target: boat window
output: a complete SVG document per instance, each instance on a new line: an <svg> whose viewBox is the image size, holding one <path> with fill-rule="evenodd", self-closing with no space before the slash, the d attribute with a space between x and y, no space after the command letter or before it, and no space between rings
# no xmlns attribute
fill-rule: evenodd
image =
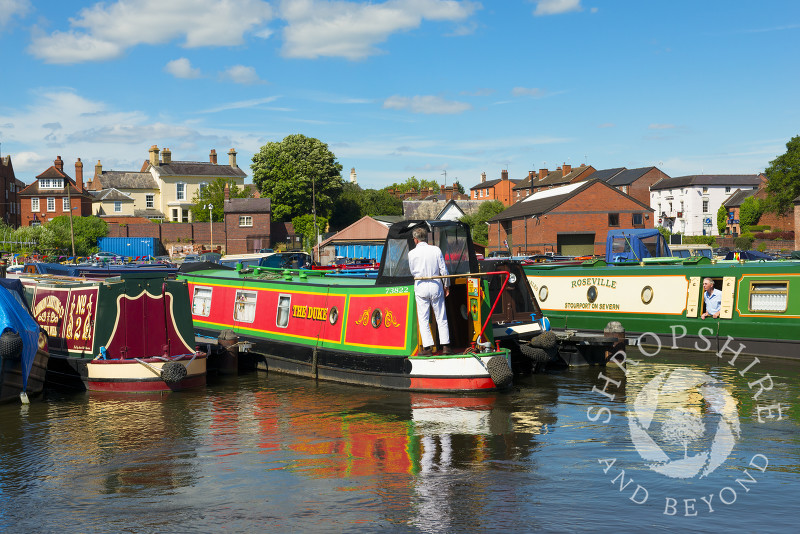
<svg viewBox="0 0 800 534"><path fill-rule="evenodd" d="M788 296L788 282L785 281L781 282L769 281L771 282L751 282L750 287L750 302L749 307L750 311L768 311L785 312L787 308Z"/></svg>
<svg viewBox="0 0 800 534"><path fill-rule="evenodd" d="M236 293L236 300L234 310L234 321L254 323L256 308L257 292L251 291L238 290Z"/></svg>
<svg viewBox="0 0 800 534"><path fill-rule="evenodd" d="M192 302L192 314L205 317L209 316L212 296L212 288L206 287L195 287Z"/></svg>
<svg viewBox="0 0 800 534"><path fill-rule="evenodd" d="M470 262L467 237L467 229L461 226L453 226L440 229L438 235L437 243L442 252L449 274L461 274L470 272Z"/></svg>
<svg viewBox="0 0 800 534"><path fill-rule="evenodd" d="M406 239L388 239L386 245L387 249L386 254L386 260L385 265L382 265L382 275L390 277L411 277L410 269L408 259L408 243Z"/></svg>
<svg viewBox="0 0 800 534"><path fill-rule="evenodd" d="M290 314L290 309L291 295L280 295L278 304L277 311L276 325L281 328L286 328L288 325Z"/></svg>

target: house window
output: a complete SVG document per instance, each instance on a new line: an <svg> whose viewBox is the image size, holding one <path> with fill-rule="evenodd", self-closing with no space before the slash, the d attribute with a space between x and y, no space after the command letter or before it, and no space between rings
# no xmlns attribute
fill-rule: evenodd
<svg viewBox="0 0 800 534"><path fill-rule="evenodd" d="M643 223L643 217L641 213L636 213L632 214L632 224L635 225L642 225Z"/></svg>
<svg viewBox="0 0 800 534"><path fill-rule="evenodd" d="M62 202L62 210L68 212L70 208L70 203L69 198L65 197L63 197Z"/></svg>
<svg viewBox="0 0 800 534"><path fill-rule="evenodd" d="M53 197L48 197L47 200L47 211L50 212L54 212L56 211L55 206L55 198Z"/></svg>
<svg viewBox="0 0 800 534"><path fill-rule="evenodd" d="M207 317L210 313L211 300L212 296L212 288L202 287L196 287L194 289L194 293L192 303L192 314L194 315Z"/></svg>
<svg viewBox="0 0 800 534"><path fill-rule="evenodd" d="M731 189L731 187L730 186L726 186L725 191L726 193L730 193Z"/></svg>
<svg viewBox="0 0 800 534"><path fill-rule="evenodd" d="M154 208L154 194L147 194L145 197L146 205L146 209L150 209Z"/></svg>
<svg viewBox="0 0 800 534"><path fill-rule="evenodd" d="M39 180L39 184L40 188L45 189L54 189L63 188L63 179L49 179L45 178Z"/></svg>
<svg viewBox="0 0 800 534"><path fill-rule="evenodd" d="M234 309L234 321L253 323L255 318L257 294L255 291L244 291L240 290L236 292L236 297Z"/></svg>
<svg viewBox="0 0 800 534"><path fill-rule="evenodd" d="M208 185L206 182L201 182L199 185L199 191L201 198L203 193L203 192Z"/></svg>
<svg viewBox="0 0 800 534"><path fill-rule="evenodd" d="M177 183L176 186L176 197L178 201L186 200L186 184L184 183Z"/></svg>
<svg viewBox="0 0 800 534"><path fill-rule="evenodd" d="M708 187L703 187L702 190L703 193L707 193L708 191Z"/></svg>
<svg viewBox="0 0 800 534"><path fill-rule="evenodd" d="M248 216L244 215L246 216L240 216L239 219L239 226L242 227L251 227L253 226L252 221L252 216Z"/></svg>
<svg viewBox="0 0 800 534"><path fill-rule="evenodd" d="M616 227L619 226L619 214L617 213L609 213L608 216L608 225Z"/></svg>
<svg viewBox="0 0 800 534"><path fill-rule="evenodd" d="M702 209L703 213L708 213L709 205L709 200L705 199L703 201Z"/></svg>
<svg viewBox="0 0 800 534"><path fill-rule="evenodd" d="M189 221L189 210L181 210L181 222L186 223L190 222Z"/></svg>
<svg viewBox="0 0 800 534"><path fill-rule="evenodd" d="M177 208L173 208L172 211L172 221L174 222L178 222L180 221L179 216L179 211L181 211Z"/></svg>
<svg viewBox="0 0 800 534"><path fill-rule="evenodd" d="M115 201L114 204L114 212L117 213L121 212L122 211L121 206L122 205L121 201Z"/></svg>

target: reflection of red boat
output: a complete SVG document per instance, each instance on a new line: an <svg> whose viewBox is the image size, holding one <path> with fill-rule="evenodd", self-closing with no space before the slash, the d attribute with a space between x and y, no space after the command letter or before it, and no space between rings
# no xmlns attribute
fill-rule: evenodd
<svg viewBox="0 0 800 534"><path fill-rule="evenodd" d="M101 280L74 278L22 278L33 317L49 336L50 356L47 379L49 384L90 390L140 392L177 390L206 385L206 353L196 353L186 285L154 273L143 273Z"/></svg>

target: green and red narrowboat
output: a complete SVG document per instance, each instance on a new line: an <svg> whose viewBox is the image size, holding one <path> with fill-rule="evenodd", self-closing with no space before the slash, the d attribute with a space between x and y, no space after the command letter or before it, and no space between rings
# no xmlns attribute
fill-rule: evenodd
<svg viewBox="0 0 800 534"><path fill-rule="evenodd" d="M47 370L47 385L111 392L153 392L178 390L204 386L206 382L206 354L196 351L186 283L168 279L157 273L131 273L124 276L95 280L65 277L35 276L21 278L33 316L49 337L50 357Z"/></svg>
<svg viewBox="0 0 800 534"><path fill-rule="evenodd" d="M520 270L517 276L507 268L486 274L480 272L467 225L449 221L407 221L390 227L377 278L354 278L313 270L280 270L256 267L235 270L203 265L187 266L180 271L177 279L187 281L192 301L191 309L196 333L216 338L223 331L232 329L241 341L249 344L262 369L347 383L408 390L474 392L507 387L511 382L513 364L508 347L541 332L544 321ZM453 354L421 355L413 278L409 271L407 253L414 246L410 233L418 226L426 226L433 243L441 248L451 277L451 291L446 301ZM502 326L492 318L503 317Z"/></svg>

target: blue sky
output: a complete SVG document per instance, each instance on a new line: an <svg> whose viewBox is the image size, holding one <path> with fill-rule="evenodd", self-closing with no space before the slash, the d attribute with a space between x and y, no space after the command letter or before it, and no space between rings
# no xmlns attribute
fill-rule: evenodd
<svg viewBox="0 0 800 534"><path fill-rule="evenodd" d="M0 152L11 155L17 176L28 184L60 154L70 172L80 156L88 179L98 159L106 170L138 170L152 144L171 149L173 160L205 161L213 147L225 162L229 148L238 150L238 164L249 174L252 154L265 144L297 132L326 142L348 174L355 167L361 187L378 188L413 177L474 185L484 171L491 180L507 168L512 179L522 179L529 170L587 163L597 168L657 166L669 175L758 173L785 150L785 143L800 132L796 59L800 42L800 2L574 0L375 0L371 2L315 0L181 0L69 1L0 0Z"/></svg>

